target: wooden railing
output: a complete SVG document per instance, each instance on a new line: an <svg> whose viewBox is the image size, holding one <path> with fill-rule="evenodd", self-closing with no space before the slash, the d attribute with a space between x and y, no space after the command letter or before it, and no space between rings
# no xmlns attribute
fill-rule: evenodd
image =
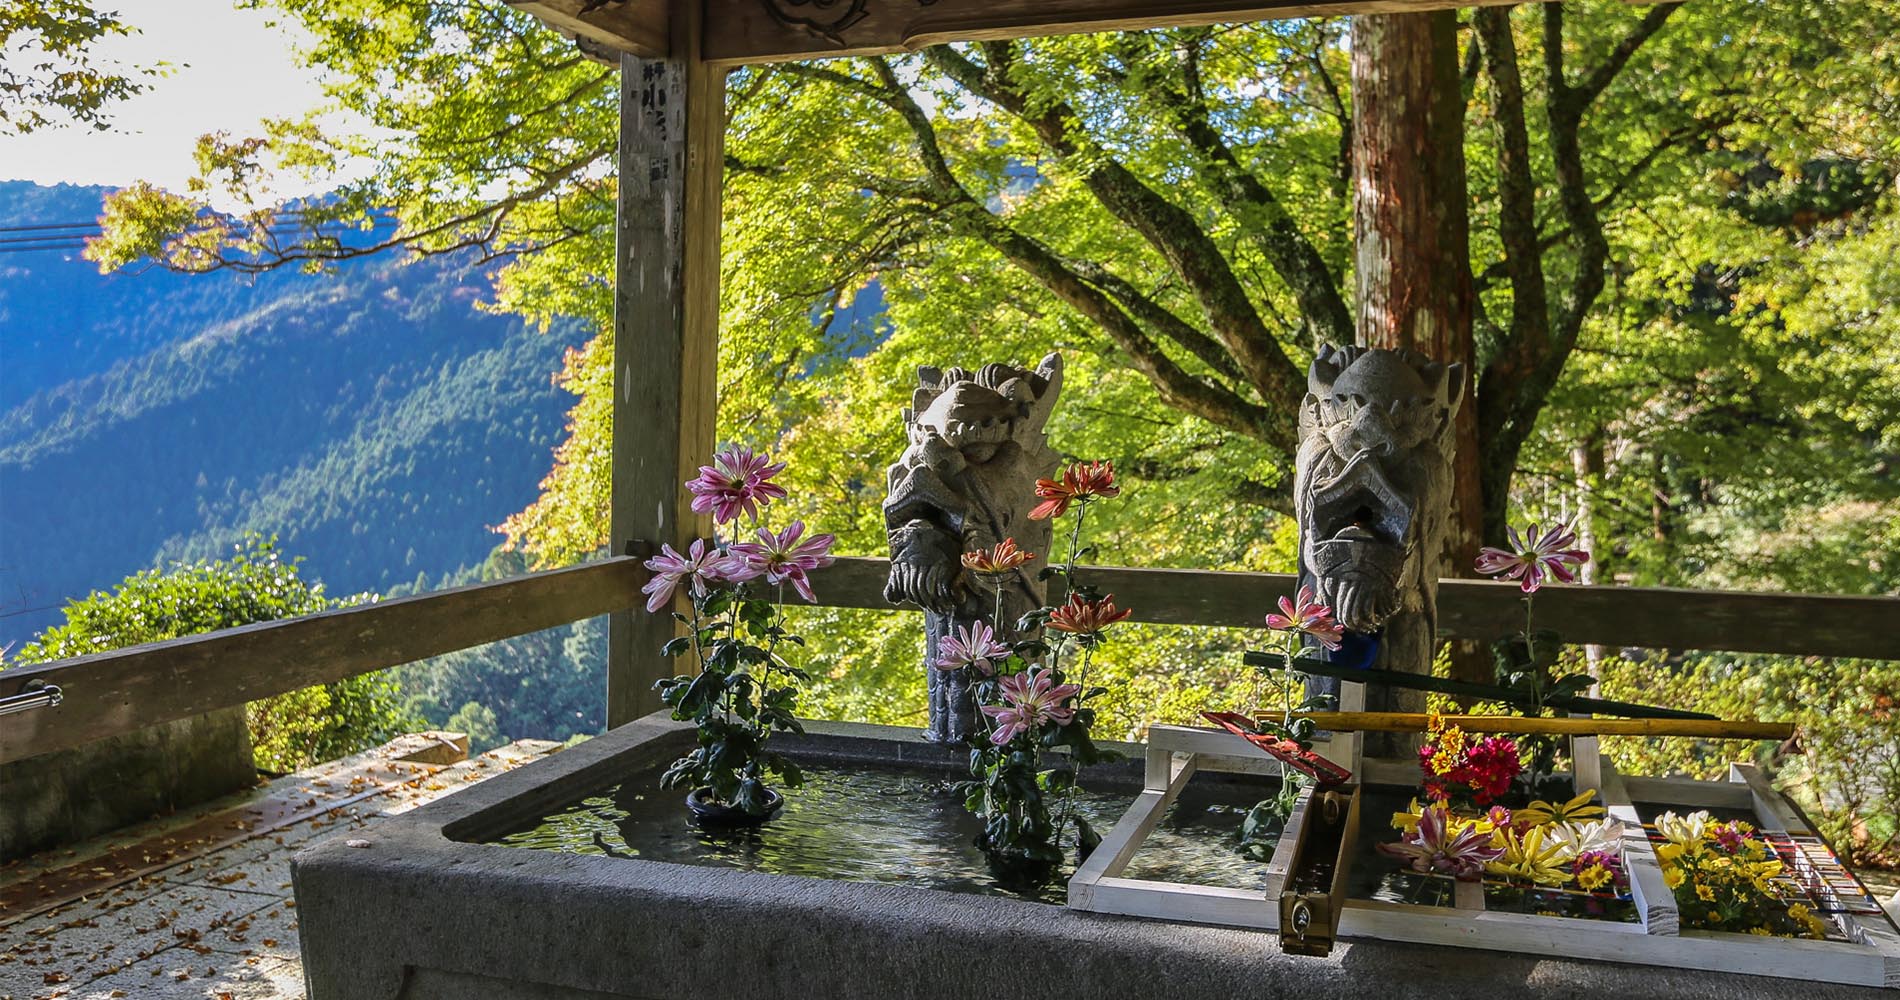
<svg viewBox="0 0 1900 1000"><path fill-rule="evenodd" d="M1654 588L1556 586L1539 591L1535 599L1537 625L1559 631L1566 642L1635 647L1822 655L1846 657L1900 658L1900 598L1777 594ZM1294 577L1286 574L1085 566L1078 571L1083 582L1115 595L1117 606L1135 609L1131 620L1164 624L1263 628L1262 617L1295 588ZM1512 583L1445 578L1438 591L1439 633L1448 638L1492 639L1522 625L1522 592ZM882 595L888 564L884 559L842 558L813 579L821 605L858 608L889 608Z"/></svg>
<svg viewBox="0 0 1900 1000"><path fill-rule="evenodd" d="M637 606L646 573L637 557L623 556L577 566L1 672L0 697L16 694L36 680L59 684L65 696L61 705L0 718L0 763L79 745L144 727ZM1556 587L1536 597L1537 623L1560 631L1568 642L1625 646L1900 659L1900 599L1609 587ZM1295 587L1290 575L1189 570L1085 567L1086 581L1116 595L1117 604L1135 609L1132 620L1164 624L1260 628L1264 613ZM1490 638L1513 629L1522 616L1521 594L1512 583L1444 579L1439 590L1440 632L1448 637ZM882 597L888 562L881 558L841 558L814 581L823 606L893 610ZM632 663L608 666L628 673L621 682L645 686L673 664L641 650Z"/></svg>
<svg viewBox="0 0 1900 1000"><path fill-rule="evenodd" d="M215 632L0 672L0 697L16 694L37 679L61 686L61 705L0 717L0 763L80 745L149 726L552 627L629 607L647 575L636 557L617 557L572 567Z"/></svg>

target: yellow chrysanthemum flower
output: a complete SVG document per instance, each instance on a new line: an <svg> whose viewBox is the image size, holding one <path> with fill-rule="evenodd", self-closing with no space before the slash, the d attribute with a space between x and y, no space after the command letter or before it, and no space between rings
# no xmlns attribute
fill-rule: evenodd
<svg viewBox="0 0 1900 1000"><path fill-rule="evenodd" d="M1680 867L1669 867L1664 869L1663 876L1666 886L1672 890L1680 887L1686 877Z"/></svg>
<svg viewBox="0 0 1900 1000"><path fill-rule="evenodd" d="M1391 824L1394 829L1409 833L1416 829L1423 811L1417 799L1413 797L1408 807L1408 811L1395 812L1392 816Z"/></svg>
<svg viewBox="0 0 1900 1000"><path fill-rule="evenodd" d="M1578 885L1586 891L1594 891L1603 887L1612 881L1613 875L1607 868L1600 864L1594 864L1578 873L1577 878Z"/></svg>
<svg viewBox="0 0 1900 1000"><path fill-rule="evenodd" d="M1520 834L1509 828L1496 831L1492 843L1504 852L1498 860L1488 863L1485 870L1498 874L1518 877L1540 884L1560 886L1571 879L1564 867L1568 861L1563 844L1545 839L1543 827L1533 827Z"/></svg>
<svg viewBox="0 0 1900 1000"><path fill-rule="evenodd" d="M1703 901L1711 903L1715 901L1715 892L1711 886L1704 884L1697 884L1696 889L1697 896Z"/></svg>
<svg viewBox="0 0 1900 1000"><path fill-rule="evenodd" d="M1606 813L1603 807L1591 803L1596 794L1595 789L1587 789L1565 803L1555 804L1539 800L1514 814L1515 819L1539 826L1555 822L1575 822L1603 817Z"/></svg>

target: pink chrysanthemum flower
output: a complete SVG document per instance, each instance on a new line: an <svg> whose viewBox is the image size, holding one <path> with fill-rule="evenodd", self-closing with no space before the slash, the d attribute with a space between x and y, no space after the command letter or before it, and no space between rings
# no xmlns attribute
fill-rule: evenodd
<svg viewBox="0 0 1900 1000"><path fill-rule="evenodd" d="M790 583L807 602L816 602L807 574L811 571L830 565L835 560L828 553L835 540L831 533L819 534L800 542L806 525L801 521L794 521L782 532L775 534L763 527L757 530L759 541L734 545L731 550L737 564L728 569L727 576L736 582L763 577L770 584Z"/></svg>
<svg viewBox="0 0 1900 1000"><path fill-rule="evenodd" d="M1004 705L982 705L982 712L996 721L998 727L992 735L992 743L1002 747L1024 732L1033 733L1044 720L1066 726L1074 719L1075 708L1064 706L1065 700L1079 693L1080 687L1075 684L1055 684L1048 669L1036 669L1006 677L1000 683Z"/></svg>
<svg viewBox="0 0 1900 1000"><path fill-rule="evenodd" d="M1421 873L1439 872L1460 880L1475 880L1482 876L1485 864L1502 857L1503 849L1491 845L1491 832L1472 822L1453 821L1445 804L1429 805L1421 812L1417 826L1397 844L1378 843L1377 848L1387 855L1408 860L1412 869Z"/></svg>
<svg viewBox="0 0 1900 1000"><path fill-rule="evenodd" d="M1572 547L1577 543L1577 535L1568 526L1558 525L1541 534L1534 522L1521 537L1515 527L1507 528L1511 549L1484 547L1475 561L1477 571L1486 575L1518 580L1523 593L1534 593L1551 577L1565 583L1575 582L1574 568L1589 560L1588 553Z"/></svg>
<svg viewBox="0 0 1900 1000"><path fill-rule="evenodd" d="M939 656L933 665L941 670L954 670L969 666L988 677L994 672L995 661L1007 657L1011 651L1009 647L996 640L994 632L986 622L978 621L970 626L945 636L939 644Z"/></svg>
<svg viewBox="0 0 1900 1000"><path fill-rule="evenodd" d="M648 559L643 565L655 574L641 589L649 596L645 607L651 613L659 613L671 602L679 586L685 584L694 598L705 597L710 584L730 579L729 573L732 568L730 557L708 546L705 539L697 539L691 543L685 556L664 543L661 554Z"/></svg>
<svg viewBox="0 0 1900 1000"><path fill-rule="evenodd" d="M701 513L712 512L716 524L725 525L743 514L755 519L759 511L773 500L787 497L785 489L771 482L771 478L786 468L785 463L771 463L768 457L744 447L734 447L716 454L711 465L701 467L699 476L684 485L694 496L690 509Z"/></svg>
<svg viewBox="0 0 1900 1000"><path fill-rule="evenodd" d="M1278 601L1282 613L1266 615L1266 624L1270 629L1303 633L1312 637L1328 650L1340 650L1343 627L1333 619L1330 607L1317 603L1312 587L1308 585L1300 588L1295 602L1283 596Z"/></svg>

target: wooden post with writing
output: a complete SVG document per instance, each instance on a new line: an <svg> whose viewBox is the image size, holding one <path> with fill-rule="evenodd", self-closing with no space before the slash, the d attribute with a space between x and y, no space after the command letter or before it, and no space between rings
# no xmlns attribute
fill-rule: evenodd
<svg viewBox="0 0 1900 1000"><path fill-rule="evenodd" d="M724 127L724 72L700 61L701 5L681 4L671 17L670 57L652 59L622 55L618 207L615 272L613 441L610 545L617 555L668 542L678 547L711 530L704 517L692 513L682 483L710 458L715 436L719 249ZM677 627L668 616L648 614L636 593L625 610L611 616L607 672L607 725L618 726L660 708L653 682L672 673L673 664L658 652Z"/></svg>

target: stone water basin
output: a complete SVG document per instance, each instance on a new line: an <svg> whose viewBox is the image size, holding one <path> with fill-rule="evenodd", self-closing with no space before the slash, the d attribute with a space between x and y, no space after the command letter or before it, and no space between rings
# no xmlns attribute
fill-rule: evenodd
<svg viewBox="0 0 1900 1000"><path fill-rule="evenodd" d="M1074 857L1055 878L1034 886L999 878L975 844L982 823L964 807L952 784L965 778L962 751L947 751L941 763L920 756L902 767L891 763L878 741L791 751L806 774L803 786L784 790L788 802L778 817L760 828L735 830L704 829L687 821L682 793L658 788L661 765L646 768L532 822L487 838L490 843L522 848L928 888L952 892L1002 895L1062 905ZM1266 866L1238 853L1240 827L1249 807L1274 793L1277 779L1210 773L1195 776L1130 863L1127 878L1260 888ZM1119 763L1087 769L1077 812L1098 831L1107 831L1133 799L1141 783L1129 764Z"/></svg>
<svg viewBox="0 0 1900 1000"><path fill-rule="evenodd" d="M920 742L908 731L854 725L813 725L811 737L784 743L803 764L869 766L893 773L899 792L886 798L931 812L938 827L893 834L890 820L836 805L819 793L754 843L720 843L682 830L683 795L642 791L636 784L693 744L692 729L657 714L382 822L362 838L331 839L296 855L293 872L309 1000L641 1000L715 998L975 998L1318 997L1372 994L1387 998L1631 996L1757 998L1785 996L1785 981L1379 942L1351 942L1322 959L1285 957L1272 933L1081 912L1003 889L961 849L966 820L953 800L936 802L905 783L958 777L963 754ZM1202 807L1181 812L1134 876L1231 883L1231 827L1257 790L1216 780ZM1112 816L1136 787L1137 764L1090 770L1097 808ZM834 877L815 877L799 842L813 843ZM1855 996L1863 991L1809 983L1807 997ZM541 851L490 841L537 840Z"/></svg>

